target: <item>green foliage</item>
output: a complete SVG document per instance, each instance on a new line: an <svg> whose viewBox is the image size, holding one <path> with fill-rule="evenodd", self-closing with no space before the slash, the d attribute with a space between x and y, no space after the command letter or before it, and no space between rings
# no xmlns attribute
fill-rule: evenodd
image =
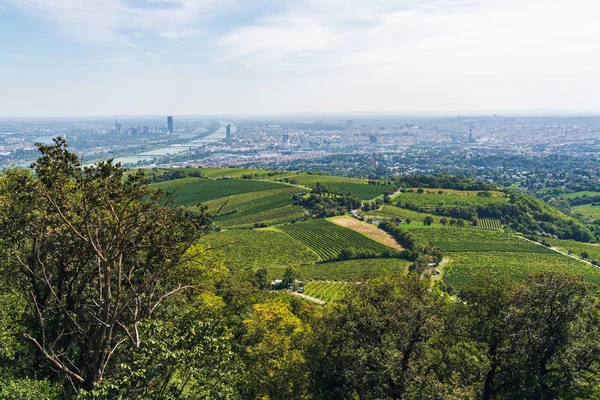
<svg viewBox="0 0 600 400"><path fill-rule="evenodd" d="M368 252L374 257L388 256L393 254L394 250L355 231L340 226L323 219L298 222L300 223L278 226L279 229L312 249L324 260L333 260L338 258L342 250L352 248L358 253L363 253Z"/></svg>
<svg viewBox="0 0 600 400"><path fill-rule="evenodd" d="M334 189L341 193L348 193L362 200L369 200L381 196L385 193L394 191L394 187L386 184L375 185L369 184L368 180L344 177L324 175L315 175L300 173L301 174L285 175L273 179L286 179L284 178L294 179L299 185L303 185L312 189L316 188L318 182L330 189Z"/></svg>
<svg viewBox="0 0 600 400"><path fill-rule="evenodd" d="M349 282L356 281L362 281L388 275L395 273L405 273L409 263L405 260L394 258L373 258L369 259L364 259L307 264L296 267L298 268L304 280L328 280ZM271 268L270 270L272 275L278 277L282 276L284 268Z"/></svg>

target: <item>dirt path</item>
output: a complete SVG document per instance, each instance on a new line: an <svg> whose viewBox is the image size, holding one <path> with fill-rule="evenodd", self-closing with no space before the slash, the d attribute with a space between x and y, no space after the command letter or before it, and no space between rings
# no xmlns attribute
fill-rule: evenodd
<svg viewBox="0 0 600 400"><path fill-rule="evenodd" d="M355 218L344 216L334 217L329 219L330 221L347 228L351 229L360 233L391 248L401 251L404 249L399 245L393 237L376 226L363 221L358 220Z"/></svg>
<svg viewBox="0 0 600 400"><path fill-rule="evenodd" d="M292 291L287 291L286 293L294 295L298 297L302 298L320 305L324 305L327 303L319 299L306 295L305 294Z"/></svg>

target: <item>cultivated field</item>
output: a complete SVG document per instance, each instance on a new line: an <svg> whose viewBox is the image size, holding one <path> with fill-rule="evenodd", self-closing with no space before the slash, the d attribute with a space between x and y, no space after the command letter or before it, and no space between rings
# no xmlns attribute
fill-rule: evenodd
<svg viewBox="0 0 600 400"><path fill-rule="evenodd" d="M347 289L349 284L336 282L313 281L308 283L304 286L304 294L325 301L326 303L330 303L340 299L343 297L344 293Z"/></svg>
<svg viewBox="0 0 600 400"><path fill-rule="evenodd" d="M234 195L245 193L275 189L279 189L283 186L277 183L260 181L233 179L216 180L191 177L151 184L151 188L159 188L170 193L175 192L176 204L190 207L207 201Z"/></svg>
<svg viewBox="0 0 600 400"><path fill-rule="evenodd" d="M498 230L502 229L502 226L499 220L493 219L479 219L479 222L477 226L478 228L492 230Z"/></svg>
<svg viewBox="0 0 600 400"><path fill-rule="evenodd" d="M450 255L451 260L445 268L444 281L450 285L455 291L459 290L476 276L482 273L490 273L498 275L505 274L514 278L523 279L532 273L547 271L565 271L582 276L597 286L600 285L600 269L554 252L543 253L523 252L463 252Z"/></svg>
<svg viewBox="0 0 600 400"><path fill-rule="evenodd" d="M313 263L319 260L318 255L305 246L279 231L270 229L258 229L254 230L233 230L211 233L204 240L213 247L225 246L217 249L222 253L226 267L232 269L257 269L263 267L270 269L274 268L282 272L287 266L296 266L307 263Z"/></svg>
<svg viewBox="0 0 600 400"><path fill-rule="evenodd" d="M407 273L410 262L401 259L393 258L374 258L367 259L327 262L300 266L297 268L300 272L303 279L308 280L327 280L351 282L352 281L366 281L366 280L395 273ZM283 276L283 269L280 270L278 276Z"/></svg>
<svg viewBox="0 0 600 400"><path fill-rule="evenodd" d="M575 256L580 257L583 252L588 252L588 259L592 260L596 260L600 261L600 245L596 244L591 244L573 241L574 240L564 240L549 238L540 238L540 240L543 240L549 243L553 247L565 252L573 254Z"/></svg>
<svg viewBox="0 0 600 400"><path fill-rule="evenodd" d="M304 216L304 209L300 206L293 206L292 195L298 192L298 188L291 187L286 185L279 185L279 189L275 189L245 193L224 198L214 199L203 204L208 207L209 212L213 213L222 207L220 212L215 219L218 225L225 227L242 227L251 226L257 223L263 223L269 225L286 222Z"/></svg>
<svg viewBox="0 0 600 400"><path fill-rule="evenodd" d="M378 242L350 229L345 228L323 219L317 219L291 224L278 226L279 229L314 250L323 260L336 259L343 249L353 249L358 252L369 251L379 255L392 249Z"/></svg>
<svg viewBox="0 0 600 400"><path fill-rule="evenodd" d="M369 237L387 246L395 249L401 251L404 249L399 245L394 238L384 231L378 228L374 225L363 221L360 221L354 218L345 216L340 216L336 217L330 218L328 220L344 227L351 229Z"/></svg>

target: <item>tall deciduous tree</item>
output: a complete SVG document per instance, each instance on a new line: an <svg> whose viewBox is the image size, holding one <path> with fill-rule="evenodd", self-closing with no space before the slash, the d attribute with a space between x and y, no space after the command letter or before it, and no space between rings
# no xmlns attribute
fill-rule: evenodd
<svg viewBox="0 0 600 400"><path fill-rule="evenodd" d="M188 286L164 284L164 278L169 271L195 255L186 253L207 228L209 221L203 212L193 215L189 212L171 207L171 198L165 198L161 192L150 189L141 171L125 175L125 170L109 162L102 162L90 167L82 167L76 155L68 151L66 141L56 138L53 145L37 145L42 155L34 165L35 177L24 171L13 170L7 173L0 186L0 201L3 207L0 226L8 256L4 261L21 279L18 283L25 287L29 302L29 322L25 336L51 368L66 377L76 389L92 390L108 371L111 359L121 346L139 347L143 339L140 322L153 319L153 314L163 300Z"/></svg>

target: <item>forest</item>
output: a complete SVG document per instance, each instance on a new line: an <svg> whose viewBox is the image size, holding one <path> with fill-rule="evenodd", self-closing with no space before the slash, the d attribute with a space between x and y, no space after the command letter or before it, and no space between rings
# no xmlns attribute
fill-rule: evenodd
<svg viewBox="0 0 600 400"><path fill-rule="evenodd" d="M128 171L109 161L86 167L60 138L51 145L39 145L40 157L30 170L9 168L0 179L0 398L37 399L474 399L577 399L600 397L600 304L593 285L578 275L557 271L528 274L523 280L484 271L451 294L427 275L400 272L344 285L343 294L314 291L337 299L324 307L283 292L266 291L264 271L228 265L220 255L231 243L214 244L207 240L215 222L206 207L183 208L175 195L150 186L143 171ZM440 260L442 251L411 231L390 223L383 227L412 253L411 259ZM511 209L531 208L544 215L544 207L515 199Z"/></svg>

